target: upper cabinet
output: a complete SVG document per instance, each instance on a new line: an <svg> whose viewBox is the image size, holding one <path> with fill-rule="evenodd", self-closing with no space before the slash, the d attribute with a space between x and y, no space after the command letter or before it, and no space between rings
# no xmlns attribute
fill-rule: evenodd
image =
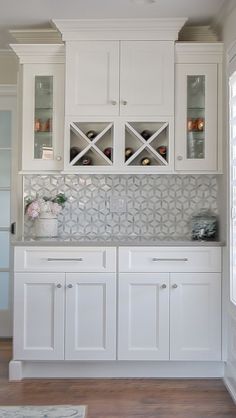
<svg viewBox="0 0 236 418"><path fill-rule="evenodd" d="M66 86L64 168L66 172L95 173L144 173L171 172L174 167L174 131L173 127L174 117L174 64L175 42L179 31L186 19L141 19L55 20L54 23L61 32L66 45Z"/></svg>
<svg viewBox="0 0 236 418"><path fill-rule="evenodd" d="M222 150L221 146L222 140L221 123L222 101L221 95L222 93L222 43L211 44L185 43L180 43L176 45L176 69L175 94L175 169L179 171L198 172L221 172L222 168Z"/></svg>
<svg viewBox="0 0 236 418"><path fill-rule="evenodd" d="M20 169L24 171L61 170L63 167L63 143L64 121L64 45L11 45L19 58L19 84L18 88L19 112L19 126L18 132L22 150L22 155Z"/></svg>
<svg viewBox="0 0 236 418"><path fill-rule="evenodd" d="M169 41L77 41L68 43L66 47L66 114L76 116L106 115L111 116L156 116L173 115L174 111L174 43Z"/></svg>

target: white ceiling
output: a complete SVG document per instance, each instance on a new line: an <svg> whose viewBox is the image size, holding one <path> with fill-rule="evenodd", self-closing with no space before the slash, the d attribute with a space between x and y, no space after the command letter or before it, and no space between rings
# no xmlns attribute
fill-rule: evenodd
<svg viewBox="0 0 236 418"><path fill-rule="evenodd" d="M45 28L50 27L50 20L56 18L119 18L178 17L188 17L188 24L209 24L219 13L231 0L154 0L148 0L143 4L144 0L0 0L0 48L7 48L9 42L13 41L9 36L8 29L30 29Z"/></svg>

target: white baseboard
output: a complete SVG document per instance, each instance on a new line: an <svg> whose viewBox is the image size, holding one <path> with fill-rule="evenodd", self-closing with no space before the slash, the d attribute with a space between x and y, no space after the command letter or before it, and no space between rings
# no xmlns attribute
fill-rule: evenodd
<svg viewBox="0 0 236 418"><path fill-rule="evenodd" d="M236 405L236 392L233 386L230 382L229 378L225 376L223 379L223 381L225 385L225 386L234 402Z"/></svg>
<svg viewBox="0 0 236 418"><path fill-rule="evenodd" d="M133 361L97 361L91 362L81 361L47 362L43 361L35 362L28 362L24 361L20 362L16 362L12 361L10 365L10 380L18 380L26 378L37 378L41 379L54 378L118 378L191 378L222 378L224 374L224 363L220 361L216 362L193 362L171 361L155 362ZM22 363L20 368L18 363Z"/></svg>

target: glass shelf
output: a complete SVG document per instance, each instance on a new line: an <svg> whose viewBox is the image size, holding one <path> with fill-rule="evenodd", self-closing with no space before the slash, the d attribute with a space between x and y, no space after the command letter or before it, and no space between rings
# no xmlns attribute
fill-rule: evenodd
<svg viewBox="0 0 236 418"><path fill-rule="evenodd" d="M53 105L52 107L53 99L53 76L35 76L35 99L34 122L34 159L53 159Z"/></svg>
<svg viewBox="0 0 236 418"><path fill-rule="evenodd" d="M187 125L186 123L187 131L187 141L186 145L187 149L187 159L201 159L205 158L205 76L201 75L188 75L187 78Z"/></svg>

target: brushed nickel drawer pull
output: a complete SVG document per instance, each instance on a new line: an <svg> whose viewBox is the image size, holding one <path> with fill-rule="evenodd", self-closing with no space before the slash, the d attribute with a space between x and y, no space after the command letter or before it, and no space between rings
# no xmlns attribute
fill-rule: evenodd
<svg viewBox="0 0 236 418"><path fill-rule="evenodd" d="M157 258L155 257L151 260L155 262L160 261L168 261L166 262L173 261L182 261L187 262L188 260L188 258Z"/></svg>
<svg viewBox="0 0 236 418"><path fill-rule="evenodd" d="M83 261L83 258L47 258L48 263L49 262L56 261L64 261L62 262L67 261Z"/></svg>

